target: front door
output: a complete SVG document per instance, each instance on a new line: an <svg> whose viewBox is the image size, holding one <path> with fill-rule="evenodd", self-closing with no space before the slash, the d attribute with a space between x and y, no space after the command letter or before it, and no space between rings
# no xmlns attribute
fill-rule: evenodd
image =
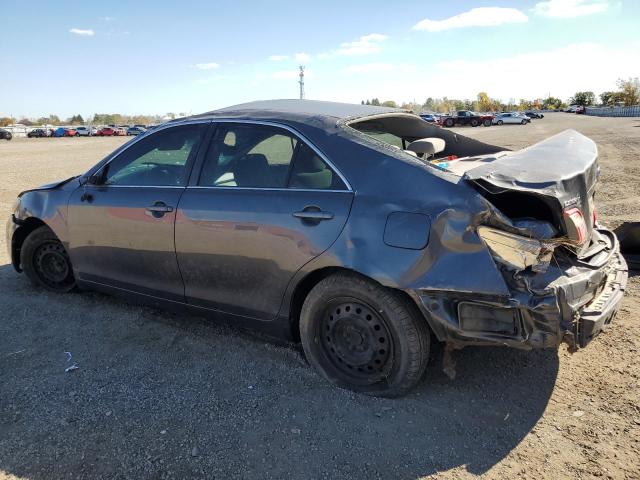
<svg viewBox="0 0 640 480"><path fill-rule="evenodd" d="M185 284L187 302L202 307L265 320L273 319L277 314L288 283L296 272L305 264L328 248L340 234L350 211L352 193L341 178L316 151L290 131L280 127L258 124L224 123L219 124L198 177L186 189L180 201L176 221L176 249L180 268Z"/></svg>
<svg viewBox="0 0 640 480"><path fill-rule="evenodd" d="M69 204L69 250L76 277L81 281L94 282L175 301L184 301L184 287L179 272L175 253L174 228L177 207L187 181L191 167L207 125L202 123L164 128L142 138L123 151L108 163L92 178L92 182L80 187L72 194Z"/></svg>

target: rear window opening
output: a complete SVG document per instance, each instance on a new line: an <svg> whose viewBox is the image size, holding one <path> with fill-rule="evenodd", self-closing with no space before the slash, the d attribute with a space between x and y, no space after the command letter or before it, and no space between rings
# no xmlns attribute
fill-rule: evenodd
<svg viewBox="0 0 640 480"><path fill-rule="evenodd" d="M412 156L420 158L426 162L437 162L448 159L485 155L504 151L504 148L484 143L450 131L424 121L418 116L413 114L399 112L370 116L348 121L347 126L380 142L397 148ZM421 145L415 145L419 140Z"/></svg>

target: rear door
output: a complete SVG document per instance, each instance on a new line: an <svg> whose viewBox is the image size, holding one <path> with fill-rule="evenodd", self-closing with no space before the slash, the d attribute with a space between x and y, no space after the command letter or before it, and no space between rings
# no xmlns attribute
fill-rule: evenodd
<svg viewBox="0 0 640 480"><path fill-rule="evenodd" d="M276 316L288 283L296 271L330 246L340 234L349 214L353 194L347 183L324 156L295 132L283 126L262 123L220 122L199 172L195 172L179 203L176 221L176 250L188 303L228 313L268 320Z"/></svg>

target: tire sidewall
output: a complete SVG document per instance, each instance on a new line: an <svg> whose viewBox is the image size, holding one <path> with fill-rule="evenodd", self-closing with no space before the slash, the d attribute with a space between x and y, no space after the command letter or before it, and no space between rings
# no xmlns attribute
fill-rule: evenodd
<svg viewBox="0 0 640 480"><path fill-rule="evenodd" d="M23 270L31 282L35 285L57 293L64 293L72 291L77 288L75 281L66 288L53 288L42 280L36 271L34 260L34 255L38 247L47 242L56 242L60 243L60 241L50 228L46 226L41 226L32 231L26 238L23 243L20 253L20 262ZM73 271L69 256L65 249L66 254L69 264L69 268Z"/></svg>
<svg viewBox="0 0 640 480"><path fill-rule="evenodd" d="M407 322L398 317L410 314L410 310L403 300L395 292L387 291L383 287L363 282L344 282L326 283L322 281L312 289L304 303L300 319L300 336L308 361L324 378L340 387L362 393L380 396L396 396L406 392L407 386L403 385L412 363L410 341L403 325ZM387 377L379 382L368 385L357 385L341 379L323 349L320 339L321 317L325 315L328 303L334 298L352 297L375 311L385 323L393 342L392 365ZM426 357L428 358L429 338L427 333L426 338ZM397 312L400 306L406 309L403 313ZM380 300L391 297L390 302ZM424 368L419 376L423 376Z"/></svg>

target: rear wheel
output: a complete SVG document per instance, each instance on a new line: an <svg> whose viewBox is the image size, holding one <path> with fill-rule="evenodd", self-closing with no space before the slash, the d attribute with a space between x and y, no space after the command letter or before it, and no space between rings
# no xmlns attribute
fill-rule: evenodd
<svg viewBox="0 0 640 480"><path fill-rule="evenodd" d="M502 120L498 120L497 123L497 125L503 125L503 121Z"/></svg>
<svg viewBox="0 0 640 480"><path fill-rule="evenodd" d="M476 119L472 119L471 122L471 126L473 127L477 127L479 125L479 121Z"/></svg>
<svg viewBox="0 0 640 480"><path fill-rule="evenodd" d="M341 387L371 395L392 397L404 394L419 382L425 370L429 356L430 338L428 327L424 318L414 305L397 292L383 287L356 274L343 273L330 276L318 283L307 296L301 312L300 325L301 340L308 360L327 380Z"/></svg>
<svg viewBox="0 0 640 480"><path fill-rule="evenodd" d="M491 120L487 119L486 118L483 122L483 126L488 127L492 125Z"/></svg>
<svg viewBox="0 0 640 480"><path fill-rule="evenodd" d="M57 292L67 292L73 290L76 285L70 260L65 248L50 228L42 225L30 233L24 241L21 249L20 260L23 270L34 285L43 287L49 290Z"/></svg>

